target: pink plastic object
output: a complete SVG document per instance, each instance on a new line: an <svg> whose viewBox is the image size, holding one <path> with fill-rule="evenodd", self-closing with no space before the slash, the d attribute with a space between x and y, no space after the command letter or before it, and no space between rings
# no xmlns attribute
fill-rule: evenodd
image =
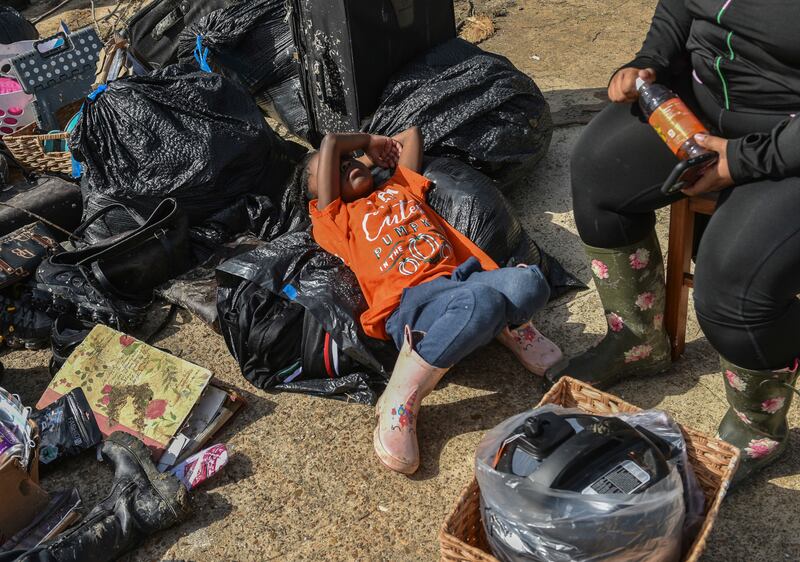
<svg viewBox="0 0 800 562"><path fill-rule="evenodd" d="M14 78L6 76L0 76L0 95L12 93L21 91L22 89L21 85Z"/></svg>
<svg viewBox="0 0 800 562"><path fill-rule="evenodd" d="M227 464L229 456L226 444L216 444L194 455L190 456L187 460L170 470L184 485L188 491L191 491L211 477L224 467Z"/></svg>
<svg viewBox="0 0 800 562"><path fill-rule="evenodd" d="M35 121L35 114L30 105L33 100L33 96L26 94L14 76L10 62L12 58L33 49L34 41L21 41L16 43L6 44L0 44L0 118L10 115L17 121L13 123L4 120L0 132L0 137L13 132Z"/></svg>

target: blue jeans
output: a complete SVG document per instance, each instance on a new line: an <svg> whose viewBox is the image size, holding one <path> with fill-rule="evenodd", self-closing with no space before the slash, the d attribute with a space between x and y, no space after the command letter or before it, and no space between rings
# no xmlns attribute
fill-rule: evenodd
<svg viewBox="0 0 800 562"><path fill-rule="evenodd" d="M386 331L400 349L404 340L404 326L409 325L412 330L426 333L415 349L425 361L436 367L450 367L478 348L492 341L508 325L519 325L529 321L534 313L546 304L550 291L544 276L537 265L524 268L511 267L490 271L482 271L478 260L473 257L459 266L450 277L442 277L404 290L400 305L386 321Z"/></svg>

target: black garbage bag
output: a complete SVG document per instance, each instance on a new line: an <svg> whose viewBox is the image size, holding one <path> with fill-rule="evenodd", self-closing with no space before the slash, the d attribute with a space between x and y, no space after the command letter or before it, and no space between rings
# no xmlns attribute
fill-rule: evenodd
<svg viewBox="0 0 800 562"><path fill-rule="evenodd" d="M539 248L523 229L517 217L500 191L496 182L462 161L450 158L426 158L423 165L423 175L436 184L428 192L427 203L451 225L471 240L497 263L502 266L513 266L521 263L540 266L551 288L551 300L573 290L582 290L588 287L562 268L558 261Z"/></svg>
<svg viewBox="0 0 800 562"><path fill-rule="evenodd" d="M220 72L241 82L255 98L258 106L271 116L280 120L295 134L303 138L308 134L308 117L303 100L299 73L300 69L287 16L287 0L254 0L234 4L230 7L213 12L183 31L179 38L179 53L182 60L192 57L200 39L200 49L208 49L208 62Z"/></svg>
<svg viewBox="0 0 800 562"><path fill-rule="evenodd" d="M245 234L216 247L206 260L193 269L178 277L169 281L156 289L156 294L166 301L191 312L194 316L212 327L215 331L219 332L219 324L217 312L217 291L218 287L215 270L220 264L236 256L252 250L263 245L263 241L251 235Z"/></svg>
<svg viewBox="0 0 800 562"><path fill-rule="evenodd" d="M244 377L260 388L301 392L363 403L372 403L383 388L396 358L397 351L391 342L373 339L364 334L359 321L360 316L367 306L353 272L337 258L321 249L314 241L309 230L305 229L283 235L259 248L225 262L217 268L219 287L217 305L221 330L230 351L239 363ZM308 329L304 317L308 312L336 344L339 352L350 359L350 368L341 370L334 376L316 378L294 374L298 367L309 367L309 362L303 363L304 354L300 343ZM294 365L294 356L300 364Z"/></svg>
<svg viewBox="0 0 800 562"><path fill-rule="evenodd" d="M189 231L198 263L202 264L192 271L166 284L159 289L159 294L166 300L187 309L219 332L219 323L217 313L217 291L218 287L215 270L221 263L264 244L263 240L271 240L283 234L307 228L309 221L307 206L299 194L299 181L292 180L279 201L273 201L266 196L248 195L242 198L234 205L223 210ZM299 176L301 172L298 166L293 177Z"/></svg>
<svg viewBox="0 0 800 562"><path fill-rule="evenodd" d="M556 259L544 252L526 233L495 182L485 175L459 160L447 158L427 158L422 173L436 185L428 193L428 204L455 228L469 238L498 264L502 266L511 266L519 264L539 265L547 280L551 290L550 299L555 299L569 291L587 289L586 285L565 270Z"/></svg>
<svg viewBox="0 0 800 562"><path fill-rule="evenodd" d="M174 197L193 227L236 202L244 195L250 193L280 198L294 169L299 152L270 129L249 94L235 82L218 74L199 71L188 65L171 65L146 75L114 81L92 101L87 100L77 126L70 137L70 146L76 159L82 163L85 175L82 181L85 212L120 201L145 215L166 197ZM96 240L129 228L123 215L110 214L104 224L98 223L88 235Z"/></svg>
<svg viewBox="0 0 800 562"><path fill-rule="evenodd" d="M541 92L532 79L517 69L504 57L486 52L457 37L435 48L397 72L384 92L367 130L376 134L394 135L413 125L420 127L424 136L426 154L434 156L448 156L461 159L505 185L528 172L548 150L552 134L552 124L549 107Z"/></svg>
<svg viewBox="0 0 800 562"><path fill-rule="evenodd" d="M29 21L13 7L9 6L0 6L0 44L9 44L20 41L29 40L34 40L39 38L39 33L30 21Z"/></svg>

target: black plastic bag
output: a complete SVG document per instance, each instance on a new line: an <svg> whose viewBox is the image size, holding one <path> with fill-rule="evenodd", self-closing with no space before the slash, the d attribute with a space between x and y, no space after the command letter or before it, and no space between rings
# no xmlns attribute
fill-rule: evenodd
<svg viewBox="0 0 800 562"><path fill-rule="evenodd" d="M62 396L44 409L36 411L32 416L40 431L40 462L45 465L65 457L77 455L101 442L102 436L94 415L82 389L79 387Z"/></svg>
<svg viewBox="0 0 800 562"><path fill-rule="evenodd" d="M302 332L305 309L300 305L261 288L257 283L245 281L236 285L236 289L226 302L229 306L221 316L224 325L223 334L232 354L239 364L243 375L253 385L262 389L272 389L284 377L297 369L300 365Z"/></svg>
<svg viewBox="0 0 800 562"><path fill-rule="evenodd" d="M462 161L450 158L426 158L423 167L423 175L436 184L427 193L427 203L451 225L471 240L501 266L513 266L521 263L540 266L550 286L552 300L572 290L586 290L586 285L564 270L558 261L540 249L524 230L515 214L493 180Z"/></svg>
<svg viewBox="0 0 800 562"><path fill-rule="evenodd" d="M344 376L335 378L305 379L276 385L275 390L299 393L320 397L336 399L348 402L366 405L374 405L385 386L385 381L377 379L371 374L364 372L355 372Z"/></svg>
<svg viewBox="0 0 800 562"><path fill-rule="evenodd" d="M233 81L218 74L198 71L189 66L173 65L146 75L114 81L92 101L87 100L77 126L70 139L73 155L84 164L85 176L82 183L85 212L119 201L146 215L164 198L174 196L194 227L216 213L236 203L244 194L253 193L279 198L295 166L297 151L269 128L249 94ZM128 226L123 215L110 214L103 229L99 222L88 235L95 239L118 233Z"/></svg>
<svg viewBox="0 0 800 562"><path fill-rule="evenodd" d="M530 170L547 151L552 135L552 124L549 107L541 92L532 79L517 69L504 57L483 51L461 39L454 39L431 50L395 74L388 86L367 130L374 134L394 135L413 125L420 127L424 136L426 154L433 156L449 156L461 159L505 185Z"/></svg>
<svg viewBox="0 0 800 562"><path fill-rule="evenodd" d="M221 330L230 351L240 365L243 375L254 384L262 388L305 393L372 405L385 384L397 355L393 343L366 337L358 319L367 306L353 273L338 259L320 248L306 229L283 235L259 248L223 263L217 270L219 284L218 309ZM342 371L339 376L315 379L305 378L286 380L290 370L302 365L303 353L300 345L305 324L298 305L314 318L335 340L341 352L351 358L353 371ZM275 337L276 332L291 332L286 319L291 312L294 316L295 328L300 334L295 349L286 344L274 350L268 345L274 340L295 341L291 338ZM299 363L296 367L290 359L296 355Z"/></svg>
<svg viewBox="0 0 800 562"><path fill-rule="evenodd" d="M0 6L0 44L9 44L20 41L29 40L34 40L39 38L39 34L33 24L29 21L13 7L7 6Z"/></svg>
<svg viewBox="0 0 800 562"><path fill-rule="evenodd" d="M338 349L333 350L336 372L323 372L319 364L325 353L331 358L331 338L308 310L298 303L278 296L250 281L244 281L232 292L220 291L228 297L224 302L229 306L223 320L225 338L246 379L255 386L264 390L296 392L372 405L386 382L384 378L364 371Z"/></svg>
<svg viewBox="0 0 800 562"><path fill-rule="evenodd" d="M208 49L210 63L222 73L240 81L255 98L257 103L265 112L281 121L295 134L303 138L308 134L308 115L303 101L299 70L290 26L287 19L286 0L254 0L249 2L241 2L209 14L182 32L179 39L179 52L182 59L192 57L199 37L201 48Z"/></svg>
<svg viewBox="0 0 800 562"><path fill-rule="evenodd" d="M391 342L373 339L364 334L359 319L367 305L354 274L340 259L322 250L313 239L310 230L306 229L281 236L261 247L226 262L217 268L221 288L236 286L236 278L253 282L266 291L295 301L310 311L328 332L332 334L343 351L367 368L383 374L390 372L397 352ZM225 310L219 309L220 320L224 320ZM220 300L224 297L218 296L218 308Z"/></svg>

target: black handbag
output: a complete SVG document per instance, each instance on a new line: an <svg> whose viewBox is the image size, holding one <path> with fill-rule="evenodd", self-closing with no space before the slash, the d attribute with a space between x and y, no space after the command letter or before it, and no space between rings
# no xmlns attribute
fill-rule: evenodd
<svg viewBox="0 0 800 562"><path fill-rule="evenodd" d="M137 61L152 70L177 62L178 36L185 27L214 11L232 4L236 0L155 0L137 13L128 20L126 29L123 35L129 40L129 51Z"/></svg>
<svg viewBox="0 0 800 562"><path fill-rule="evenodd" d="M34 222L0 238L0 290L13 285L33 274L39 265L57 246L55 235L51 229L42 223Z"/></svg>
<svg viewBox="0 0 800 562"><path fill-rule="evenodd" d="M35 304L39 309L52 314L74 313L77 318L126 327L140 322L152 298L155 287L185 272L195 264L188 236L188 218L178 209L176 199L168 198L161 202L146 220L122 204L113 204L98 211L76 229L70 240L79 244L84 231L94 222L113 209L125 209L138 226L134 229L90 245L56 254L43 261L36 272Z"/></svg>
<svg viewBox="0 0 800 562"><path fill-rule="evenodd" d="M134 300L144 297L150 298L155 287L189 270L194 264L188 234L188 218L180 210L175 199L167 198L162 201L147 219L124 205L117 203L108 206L95 213L74 230L72 241L79 241L84 231L94 222L113 209L123 209L139 224L137 228L85 247L56 255L49 261L60 264L73 264L88 268L102 286L116 295Z"/></svg>

